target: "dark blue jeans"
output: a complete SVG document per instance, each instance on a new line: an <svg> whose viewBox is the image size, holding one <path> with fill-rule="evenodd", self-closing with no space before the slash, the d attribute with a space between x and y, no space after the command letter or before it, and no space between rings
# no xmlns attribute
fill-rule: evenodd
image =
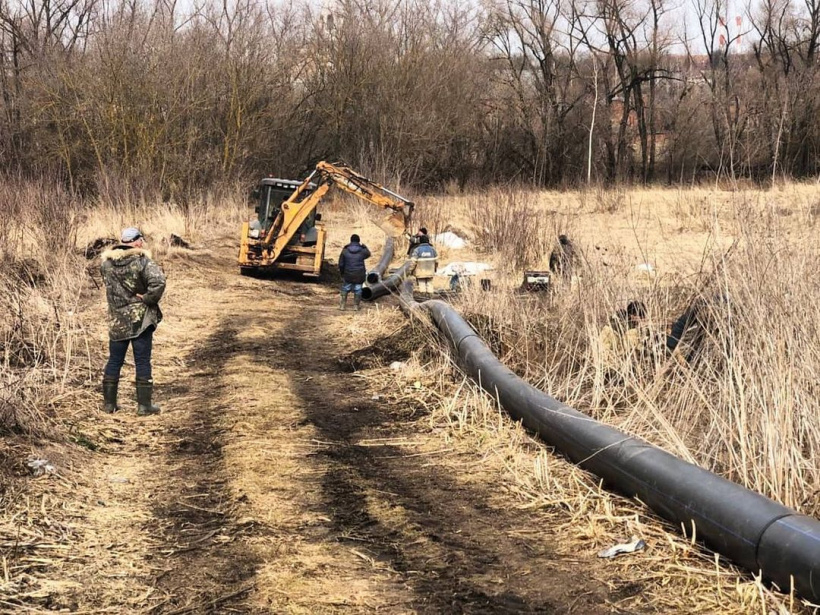
<svg viewBox="0 0 820 615"><path fill-rule="evenodd" d="M154 328L152 325L138 337L130 340L114 341L109 341L109 358L104 371L104 376L115 379L119 379L121 370L124 363L129 344L132 346L136 371L136 379L141 380L151 380L152 376L151 363L152 344Z"/></svg>

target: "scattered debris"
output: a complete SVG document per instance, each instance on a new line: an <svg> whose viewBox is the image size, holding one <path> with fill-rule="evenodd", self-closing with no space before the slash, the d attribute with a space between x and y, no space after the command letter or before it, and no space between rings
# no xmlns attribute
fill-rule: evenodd
<svg viewBox="0 0 820 615"><path fill-rule="evenodd" d="M181 237L177 235L172 233L168 240L168 244L173 247L179 247L185 249L191 249L190 243Z"/></svg>
<svg viewBox="0 0 820 615"><path fill-rule="evenodd" d="M111 477L110 479L109 477L109 482L113 483L124 484L130 484L131 480L127 478L117 477Z"/></svg>
<svg viewBox="0 0 820 615"><path fill-rule="evenodd" d="M527 292L539 292L548 291L550 287L550 271L524 271L524 280L521 289Z"/></svg>
<svg viewBox="0 0 820 615"><path fill-rule="evenodd" d="M452 231L447 231L433 236L432 240L434 244L455 249L460 249L466 247L468 243L467 241Z"/></svg>
<svg viewBox="0 0 820 615"><path fill-rule="evenodd" d="M30 458L27 462L27 467L31 470L33 477L38 477L43 475L56 473L56 469L47 459L39 458Z"/></svg>
<svg viewBox="0 0 820 615"><path fill-rule="evenodd" d="M97 238L87 244L83 252L86 259L90 260L100 255L106 248L119 243L115 238Z"/></svg>
<svg viewBox="0 0 820 615"><path fill-rule="evenodd" d="M628 543L615 545L598 553L598 558L613 558L622 553L632 553L644 549L646 545L645 541L632 536L632 542Z"/></svg>
<svg viewBox="0 0 820 615"><path fill-rule="evenodd" d="M390 369L396 371L403 369L405 367L405 363L404 363L400 361L393 361L389 366Z"/></svg>
<svg viewBox="0 0 820 615"><path fill-rule="evenodd" d="M464 276L472 276L487 271L492 270L492 266L486 263L474 262L453 262L448 264L437 272L437 275L446 276L451 276L455 275Z"/></svg>

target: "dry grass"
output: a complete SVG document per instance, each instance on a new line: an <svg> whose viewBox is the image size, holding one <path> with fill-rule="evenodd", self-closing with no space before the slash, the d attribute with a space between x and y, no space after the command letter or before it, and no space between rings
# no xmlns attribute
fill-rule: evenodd
<svg viewBox="0 0 820 615"><path fill-rule="evenodd" d="M820 439L816 387L820 358L815 343L820 322L815 275L819 253L813 236L820 209L816 192L797 185L766 193L729 193L679 190L551 194L493 191L487 194L421 199L419 220L435 233L451 226L475 242L465 251L444 252L445 259L491 258L497 268L492 293L468 287L457 304L506 361L524 377L575 407L815 516L820 477L816 462ZM86 206L50 187L8 184L0 187L0 202L10 203L9 216L2 217L3 257L0 268L2 368L0 402L0 434L66 437L56 426L96 404L96 389L103 351L98 332L102 308L86 309L100 297L86 260L76 252L92 239L114 235L121 226L138 224L152 237L154 247L169 267L184 256L162 242L172 231L199 245L206 256L208 243L234 234L248 210L235 198L217 199L184 209L158 204ZM616 605L616 611L650 606L663 612L744 613L795 610L793 597L776 595L671 534L641 507L600 490L594 479L542 449L469 383L456 380L446 357L428 351L417 354L400 375L384 369L384 381L400 382L399 395L431 410L430 423L448 446L480 452L489 471L515 493L522 509L535 509L577 548L591 552L636 535L646 538L651 548L638 559L618 560L625 586L645 578L644 590ZM631 297L646 301L653 324L660 331L695 295L711 296L718 289L729 291L732 303L714 305L718 321L731 323L712 336L697 361L683 366L660 353L635 361L627 357L615 368L605 363L598 346L598 329ZM549 298L515 294L523 267L544 267L555 233L567 231L584 251L584 276ZM54 501L32 507L23 494L8 490L2 503L8 511L32 510L33 536L21 542L11 523L0 523L0 540L18 540L31 572L52 549L61 550L71 537L49 521ZM352 231L360 232L376 255L381 248L381 236L364 209L347 214L343 204L326 208L331 237L327 256L333 259ZM392 334L396 313L381 307L349 319L350 334L364 343ZM174 339L186 340L185 323L169 318L166 329ZM651 262L659 274L651 278L636 273L635 264ZM208 297L206 279L200 295Z"/></svg>
<svg viewBox="0 0 820 615"><path fill-rule="evenodd" d="M469 285L456 303L505 362L530 382L591 415L811 515L818 515L820 423L815 385L820 361L815 341L820 320L818 307L816 217L819 212L815 187L789 186L771 192L635 191L614 195L564 194L535 195L524 190L438 199L474 242L473 248L445 256L465 260L479 256L496 265L492 293ZM430 422L451 445L484 453L487 468L502 472L503 482L519 494L522 507L541 510L573 544L592 551L638 535L651 544L642 561L623 564L624 582L647 580L643 592L617 605L627 610L649 605L662 612L777 613L812 611L793 595L782 597L674 534L639 505L602 492L595 479L545 451L502 414L485 395L466 382L450 380L451 364L419 355L401 375L405 390L420 382L414 401L434 409ZM645 301L659 342L640 357L623 355L615 366L601 351L597 334L615 311L633 298ZM522 269L543 266L556 232L567 230L585 254L582 276L549 296L518 294ZM690 302L704 301L713 327L690 364L668 356L662 345L668 326ZM653 263L656 273L648 275L635 270L640 263ZM716 294L727 294L730 302L713 301ZM507 211L486 211L489 203ZM440 343L430 331L434 347Z"/></svg>
<svg viewBox="0 0 820 615"><path fill-rule="evenodd" d="M156 255L166 255L174 251L167 240L172 232L200 244L228 228L237 228L246 211L244 203L236 194L216 198L206 197L198 204L184 207L154 203L84 203L64 192L57 183L8 181L0 184L0 200L4 205L4 215L0 217L0 237L4 238L0 258L0 360L0 434L7 432L45 434L53 424L54 410L72 389L89 386L98 379L100 353L89 327L93 321L86 313L86 306L100 288L96 263L84 259L81 249L97 238L116 238L121 227L137 225L145 232Z"/></svg>
<svg viewBox="0 0 820 615"><path fill-rule="evenodd" d="M569 404L802 511L817 515L816 494L820 488L820 471L814 461L820 446L820 426L816 390L820 353L813 341L820 325L815 276L818 261L811 230L810 208L799 201L783 215L787 203L779 204L767 195L745 196L713 218L700 252L681 262L681 269L660 268L650 277L636 271L636 264L663 261L671 256L641 243L653 221L676 214L682 196L675 194L672 209L635 217L633 246L624 251L595 249L612 240L604 230L590 237L584 229L595 212L574 218L578 231L574 238L586 257L582 275L570 285L558 286L551 298L514 293L521 276L519 263L541 263L538 250L526 245L527 230L518 229L508 250L519 249L519 259L504 251L498 251L496 291L488 294L473 286L465 291L457 304L511 367L532 382ZM639 360L625 356L614 367L601 351L597 333L617 309L633 298L643 300L649 308L650 325L660 339ZM684 366L664 352L663 341L668 325L694 300L705 301L712 326L694 360ZM531 236L542 242L543 227L533 222ZM680 248L671 240L664 247L674 256ZM722 293L732 298L728 303L713 300ZM511 199L506 205L515 213L517 204ZM497 242L504 245L504 236L499 228ZM735 243L728 255L725 245Z"/></svg>
<svg viewBox="0 0 820 615"><path fill-rule="evenodd" d="M5 213L0 218L0 234L3 238L0 260L0 392L0 434L11 432L46 433L55 403L68 387L80 385L88 371L88 353L85 326L82 316L84 293L91 280L86 277L82 260L73 253L81 205L57 188L36 184L0 183L0 202L4 203Z"/></svg>
<svg viewBox="0 0 820 615"><path fill-rule="evenodd" d="M429 349L439 347L439 339L429 327L417 322L415 335L422 340L427 335L431 345L416 352L399 373L384 368L381 373L383 391L394 391L397 400L429 411L427 423L449 449L479 461L471 465L470 480L499 486L496 492L487 493L489 503L512 494L522 515L537 515L536 530L529 523L520 530L551 534L559 561L586 562L590 577L602 580L617 598L610 605L612 612L716 613L727 614L811 613L813 608L795 596L776 593L758 580L711 554L656 517L638 502L620 497L603 489L596 477L577 468L528 434L519 424L513 423L494 401L456 370L448 353L436 354ZM594 553L618 543L627 542L634 537L644 539L648 549L632 556L595 563Z"/></svg>

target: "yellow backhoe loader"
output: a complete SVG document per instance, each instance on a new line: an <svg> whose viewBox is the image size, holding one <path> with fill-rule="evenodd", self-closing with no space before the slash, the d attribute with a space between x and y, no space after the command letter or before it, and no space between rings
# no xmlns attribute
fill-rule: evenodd
<svg viewBox="0 0 820 615"><path fill-rule="evenodd" d="M314 171L302 182L269 178L263 179L254 192L254 198L258 199L257 218L242 225L238 264L243 275L265 270L289 270L301 272L307 277L318 277L321 272L326 240L326 231L316 208L333 185L379 207L393 212L376 223L391 236L397 236L407 231L414 204L407 199L362 176L344 165L323 162L318 163Z"/></svg>

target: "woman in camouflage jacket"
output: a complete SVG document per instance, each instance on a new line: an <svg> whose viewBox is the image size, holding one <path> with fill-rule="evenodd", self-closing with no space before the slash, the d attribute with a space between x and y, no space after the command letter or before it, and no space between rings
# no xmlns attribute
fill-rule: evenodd
<svg viewBox="0 0 820 615"><path fill-rule="evenodd" d="M106 412L116 412L119 408L116 403L119 378L129 344L132 348L136 369L136 386L139 415L159 413L160 408L151 403L153 388L151 357L154 331L163 318L158 304L166 285L165 275L157 263L152 260L150 251L144 248L143 236L137 228L128 228L123 230L120 244L102 254L101 272L106 286L109 319L109 358L105 368L103 380L104 408Z"/></svg>

